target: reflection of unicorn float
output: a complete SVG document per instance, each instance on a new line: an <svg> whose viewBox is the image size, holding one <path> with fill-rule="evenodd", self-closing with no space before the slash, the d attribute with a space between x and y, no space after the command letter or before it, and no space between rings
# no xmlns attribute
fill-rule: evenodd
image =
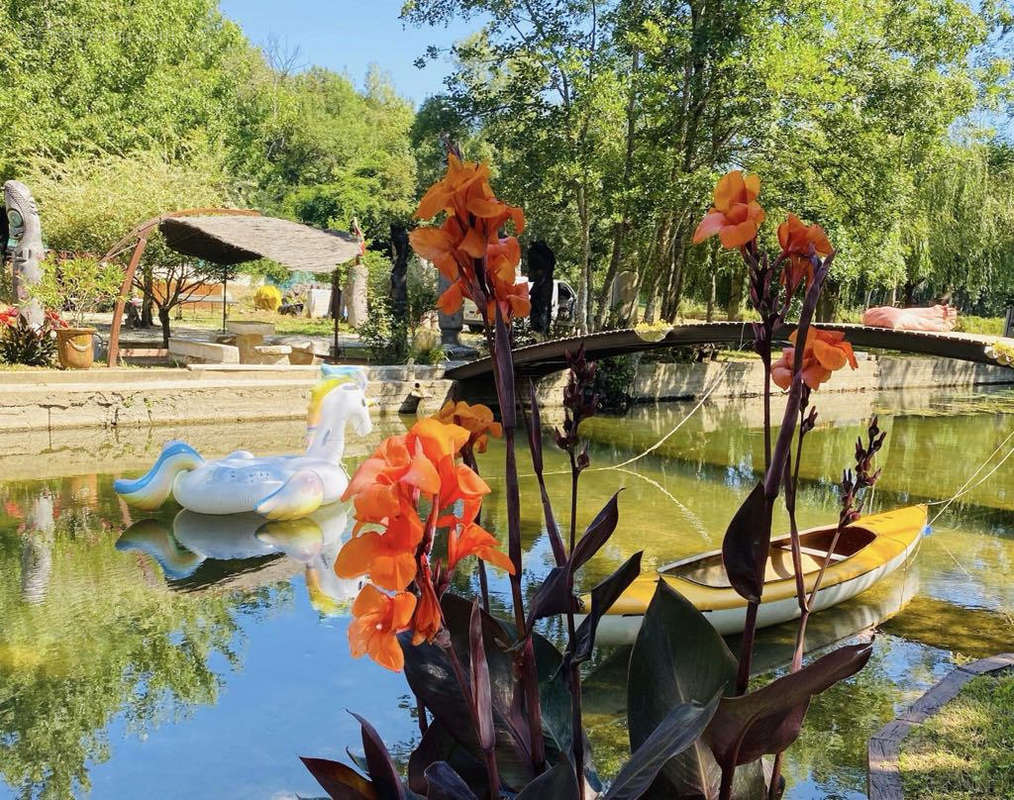
<svg viewBox="0 0 1014 800"><path fill-rule="evenodd" d="M171 494L180 505L194 512L219 515L254 512L275 520L295 519L306 515L323 505L337 502L347 486L349 478L341 464L346 423L351 421L357 434L366 436L372 428L365 395L366 381L364 370L355 366L326 369L322 381L312 390L308 418L308 445L305 454L259 458L247 451L236 451L217 461L206 461L191 447L182 441L171 441L165 445L157 461L145 475L135 480L119 479L113 486L129 505L145 510L159 508Z"/></svg>
<svg viewBox="0 0 1014 800"><path fill-rule="evenodd" d="M205 560L247 559L282 554L305 567L305 578L311 604L317 611L326 614L340 612L355 596L361 587L361 581L340 579L334 573L333 564L350 528L349 505L344 502L322 506L307 516L291 520L268 520L254 513L209 516L182 509L174 518L171 531L159 520L147 519L136 522L122 534L116 543L117 550L144 552L156 559L168 577L176 580L190 577Z"/></svg>

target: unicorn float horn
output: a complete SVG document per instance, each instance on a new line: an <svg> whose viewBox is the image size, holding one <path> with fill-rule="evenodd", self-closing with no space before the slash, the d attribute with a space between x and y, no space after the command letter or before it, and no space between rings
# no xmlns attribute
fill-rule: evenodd
<svg viewBox="0 0 1014 800"><path fill-rule="evenodd" d="M180 473L194 469L205 462L198 452L182 441L169 441L164 447L156 462L144 476L133 480L125 479L117 479L114 483L114 490L129 506L148 511L157 509L162 505L172 492L175 479Z"/></svg>

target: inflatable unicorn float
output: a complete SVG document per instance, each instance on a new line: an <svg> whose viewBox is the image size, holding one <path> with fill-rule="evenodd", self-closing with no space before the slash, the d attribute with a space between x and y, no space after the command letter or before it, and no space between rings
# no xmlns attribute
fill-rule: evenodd
<svg viewBox="0 0 1014 800"><path fill-rule="evenodd" d="M202 514L222 515L252 512L272 520L291 520L306 516L321 507L338 501L348 485L349 477L341 463L345 441L345 428L349 422L359 436L367 435L372 429L366 396L366 375L362 367L322 367L322 379L312 390L308 414L307 447L304 454L258 457L249 451L237 450L218 460L206 462L194 448L181 441L168 441L155 463L145 475L136 479L118 479L113 488L128 505L143 510L157 510L171 494L184 509Z"/></svg>

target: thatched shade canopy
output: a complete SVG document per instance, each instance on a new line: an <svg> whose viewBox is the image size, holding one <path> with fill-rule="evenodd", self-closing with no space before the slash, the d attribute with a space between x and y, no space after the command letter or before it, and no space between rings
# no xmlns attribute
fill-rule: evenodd
<svg viewBox="0 0 1014 800"><path fill-rule="evenodd" d="M172 250L217 264L230 265L262 258L271 259L293 270L330 274L338 265L348 262L360 254L360 240L349 233L322 230L283 219L258 216L236 216L203 215L165 218L158 225Z"/></svg>

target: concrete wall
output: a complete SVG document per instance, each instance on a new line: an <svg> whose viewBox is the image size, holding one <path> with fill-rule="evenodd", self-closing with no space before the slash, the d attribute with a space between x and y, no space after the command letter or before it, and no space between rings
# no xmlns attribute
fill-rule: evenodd
<svg viewBox="0 0 1014 800"><path fill-rule="evenodd" d="M22 434L79 428L117 428L252 421L301 420L305 417L308 390L316 381L320 369L311 366L195 365L181 369L95 369L86 373L54 370L0 372L0 430ZM1014 383L1014 369L942 359L886 356L861 360L857 371L842 370L820 393L1001 383ZM700 397L713 384L712 398L756 396L761 390L761 363L756 360L692 364L646 364L639 366L632 393L637 402ZM457 390L454 382L444 378L441 366L369 367L370 394L377 416L405 413L433 414ZM567 374L561 372L541 380L537 388L540 404L548 408L559 407ZM496 403L490 379L488 397L468 397L469 401ZM525 381L519 381L519 391L527 393Z"/></svg>
<svg viewBox="0 0 1014 800"><path fill-rule="evenodd" d="M259 367L255 365L193 365L183 369L98 369L83 373L52 370L0 372L0 431L29 431L92 427L124 427L206 422L268 421L306 418L308 392L319 376L319 367ZM404 413L430 414L438 410L450 392L454 382L443 378L443 368L425 366L369 367L369 394L377 415Z"/></svg>
<svg viewBox="0 0 1014 800"><path fill-rule="evenodd" d="M868 355L861 359L857 370L844 369L835 373L831 381L821 387L820 393L888 390L1014 383L1014 369L947 359ZM709 387L714 386L711 397L742 397L760 394L762 390L763 367L758 360L727 362L710 362L698 364L672 363L650 363L639 366L631 395L639 402L700 397ZM559 376L550 376L555 379L540 389L540 395L562 387Z"/></svg>

